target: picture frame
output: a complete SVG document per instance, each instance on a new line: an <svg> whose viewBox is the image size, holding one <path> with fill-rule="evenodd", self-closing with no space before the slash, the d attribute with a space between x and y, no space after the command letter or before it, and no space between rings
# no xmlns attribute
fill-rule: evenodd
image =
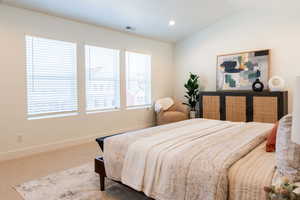
<svg viewBox="0 0 300 200"><path fill-rule="evenodd" d="M252 84L258 79L264 86L264 90L268 89L268 85L270 66L270 49L265 49L263 50L247 51L235 53L226 54L218 55L217 58L216 81L216 87L217 91L247 91L252 90Z"/></svg>

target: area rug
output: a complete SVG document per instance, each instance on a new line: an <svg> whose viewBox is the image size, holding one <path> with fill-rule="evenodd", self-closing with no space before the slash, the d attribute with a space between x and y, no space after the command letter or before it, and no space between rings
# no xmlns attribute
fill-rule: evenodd
<svg viewBox="0 0 300 200"><path fill-rule="evenodd" d="M89 163L81 166L56 173L50 175L45 177L30 181L14 187L18 193L22 196L24 200L150 200L143 195L129 188L117 183L107 180L106 181L106 191L102 192L99 189L99 176L94 171L94 167L93 163Z"/></svg>

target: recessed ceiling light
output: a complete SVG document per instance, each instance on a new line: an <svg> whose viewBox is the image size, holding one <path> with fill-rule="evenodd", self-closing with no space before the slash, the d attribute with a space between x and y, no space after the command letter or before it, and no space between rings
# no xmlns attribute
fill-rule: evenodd
<svg viewBox="0 0 300 200"><path fill-rule="evenodd" d="M169 22L169 26L174 26L176 22L174 20L170 20Z"/></svg>

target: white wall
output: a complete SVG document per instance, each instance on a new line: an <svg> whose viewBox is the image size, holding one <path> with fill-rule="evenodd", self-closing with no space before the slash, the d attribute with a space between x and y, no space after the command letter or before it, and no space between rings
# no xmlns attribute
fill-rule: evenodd
<svg viewBox="0 0 300 200"><path fill-rule="evenodd" d="M104 47L130 50L152 54L152 94L153 100L162 97L173 95L172 86L173 88L171 72L173 72L173 45L171 44L135 36L90 25L75 22L33 12L26 10L0 5L0 96L0 160L37 151L41 151L55 147L85 141L88 139L125 130L140 128L151 125L154 119L153 110L140 109L136 110L127 110L123 107L121 111L92 114L87 115L83 112L84 106L84 57L83 46L85 43ZM49 38L74 42L78 43L78 67L80 84L79 87L80 109L80 115L69 117L32 120L27 120L26 95L26 88L25 43L24 38L25 34ZM123 103L124 105L124 75L122 78ZM18 134L24 135L22 141L18 140ZM122 65L122 71L124 70L124 65Z"/></svg>
<svg viewBox="0 0 300 200"><path fill-rule="evenodd" d="M300 53L299 49L300 43L300 13L298 10L299 7L284 7L283 5L276 8L270 8L250 10L246 11L244 10L227 18L223 19L181 42L176 45L174 55L176 67L175 88L174 92L176 97L182 98L184 92L183 83L188 79L188 72L193 72L200 75L200 82L202 89L212 91L216 90L216 56L220 54L232 53L249 50L271 49L271 63L270 76L278 75L284 78L286 82L286 88L289 92L289 111L291 111L292 99L292 92L295 76L300 74L300 61L299 63Z"/></svg>

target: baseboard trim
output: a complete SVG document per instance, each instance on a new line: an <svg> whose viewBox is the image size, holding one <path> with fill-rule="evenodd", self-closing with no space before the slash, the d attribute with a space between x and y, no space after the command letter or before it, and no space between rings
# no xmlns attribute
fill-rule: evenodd
<svg viewBox="0 0 300 200"><path fill-rule="evenodd" d="M87 136L77 138L69 140L60 141L52 143L45 144L32 146L30 147L19 149L13 151L3 152L0 153L0 162L16 159L34 155L37 154L52 151L61 149L74 146L83 144L88 143L93 141L98 137L115 134L117 133L136 130L153 126L153 124L144 124L144 125L131 128L129 128L114 130L109 131L104 134L95 134Z"/></svg>

